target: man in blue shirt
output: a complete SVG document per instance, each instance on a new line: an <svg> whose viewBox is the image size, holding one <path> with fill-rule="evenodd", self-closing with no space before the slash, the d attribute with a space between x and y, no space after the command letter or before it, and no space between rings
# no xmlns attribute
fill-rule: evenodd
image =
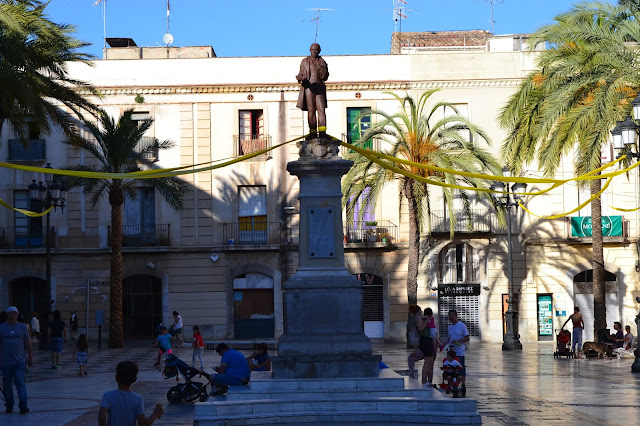
<svg viewBox="0 0 640 426"><path fill-rule="evenodd" d="M18 309L14 306L10 306L7 310L7 322L0 324L0 366L3 376L3 389L5 397L6 413L13 413L14 397L12 387L12 382L15 382L16 389L18 394L20 413L25 414L29 411L27 404L27 394L25 380L25 359L30 367L33 365L32 358L32 347L28 330L26 325L18 322Z"/></svg>
<svg viewBox="0 0 640 426"><path fill-rule="evenodd" d="M218 373L213 376L205 375L217 389L212 395L215 396L220 396L225 394L230 386L243 386L248 384L250 379L250 370L247 360L244 355L237 351L228 347L225 343L220 343L216 348L216 352L222 357L221 362L219 367L214 367L214 370Z"/></svg>

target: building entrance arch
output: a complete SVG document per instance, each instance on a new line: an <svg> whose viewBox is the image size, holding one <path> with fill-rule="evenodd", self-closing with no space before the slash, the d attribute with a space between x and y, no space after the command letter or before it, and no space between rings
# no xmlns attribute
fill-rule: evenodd
<svg viewBox="0 0 640 426"><path fill-rule="evenodd" d="M36 277L29 276L17 278L11 281L9 287L9 304L17 307L20 313L25 315L28 321L35 310L41 315L47 313L50 307L50 298L46 280Z"/></svg>
<svg viewBox="0 0 640 426"><path fill-rule="evenodd" d="M135 275L123 279L123 304L122 308L123 320L123 329L125 338L153 338L155 334L155 328L163 321L162 312L162 290L161 279L148 275Z"/></svg>
<svg viewBox="0 0 640 426"><path fill-rule="evenodd" d="M582 315L585 328L583 331L583 341L594 341L594 306L593 283L593 270L589 269L576 274L573 278L573 284L574 306L578 306ZM615 274L609 271L605 270L605 291L606 311L607 325L611 324L615 321L620 321L620 316L618 292L617 279ZM574 307L568 307L572 313Z"/></svg>

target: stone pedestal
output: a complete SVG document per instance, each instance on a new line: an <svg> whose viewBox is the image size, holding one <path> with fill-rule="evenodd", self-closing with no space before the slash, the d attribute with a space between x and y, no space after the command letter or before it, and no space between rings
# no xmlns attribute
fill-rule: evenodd
<svg viewBox="0 0 640 426"><path fill-rule="evenodd" d="M278 356L272 359L274 378L326 378L349 377L376 377L378 373L378 357L373 355L370 340L363 334L362 309L363 298L361 284L345 269L343 240L341 178L352 167L352 162L342 159L338 155L339 142L320 138L298 143L301 159L288 163L287 170L300 179L300 224L299 267L296 273L284 286L284 332L278 342Z"/></svg>

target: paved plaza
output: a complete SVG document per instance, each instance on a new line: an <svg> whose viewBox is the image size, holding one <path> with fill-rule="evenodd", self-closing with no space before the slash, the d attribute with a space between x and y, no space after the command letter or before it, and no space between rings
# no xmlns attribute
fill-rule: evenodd
<svg viewBox="0 0 640 426"><path fill-rule="evenodd" d="M472 343L468 355L469 375L467 396L477 400L483 423L489 425L576 425L637 424L640 413L640 375L632 375L629 370L634 358L625 358L618 360L578 360L553 358L554 343L525 344L522 353L502 353L500 344ZM0 413L0 425L73 425L96 424L100 400L104 391L115 388L115 366L119 361L127 359L136 361L140 367L139 381L132 388L144 397L147 414L151 412L154 404L159 401L165 405L165 415L154 424L167 425L183 425L192 424L194 413L193 404L169 405L165 395L175 380L164 380L154 366L155 350L140 343L129 349L92 349L89 358L89 376L78 377L75 362L71 360L72 346L64 347L62 369L51 370L47 351L35 350L35 365L27 376L30 414L25 415ZM375 345L375 350L381 353L386 364L402 374L406 374L406 358L409 351L397 344ZM205 362L208 368L219 363L220 358L213 350L205 351ZM190 363L192 351L189 347L177 350L177 355Z"/></svg>

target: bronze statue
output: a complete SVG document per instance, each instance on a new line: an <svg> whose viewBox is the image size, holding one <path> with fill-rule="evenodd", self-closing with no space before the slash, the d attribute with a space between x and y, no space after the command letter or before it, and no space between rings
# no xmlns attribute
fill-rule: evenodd
<svg viewBox="0 0 640 426"><path fill-rule="evenodd" d="M321 49L320 44L314 43L310 47L310 55L302 60L300 67L300 71L296 78L301 85L297 105L297 107L304 111L308 111L309 137L311 139L315 138L317 132L321 138L326 136L326 116L325 109L327 106L326 87L324 82L328 79L329 73L327 64L323 58L319 56Z"/></svg>

